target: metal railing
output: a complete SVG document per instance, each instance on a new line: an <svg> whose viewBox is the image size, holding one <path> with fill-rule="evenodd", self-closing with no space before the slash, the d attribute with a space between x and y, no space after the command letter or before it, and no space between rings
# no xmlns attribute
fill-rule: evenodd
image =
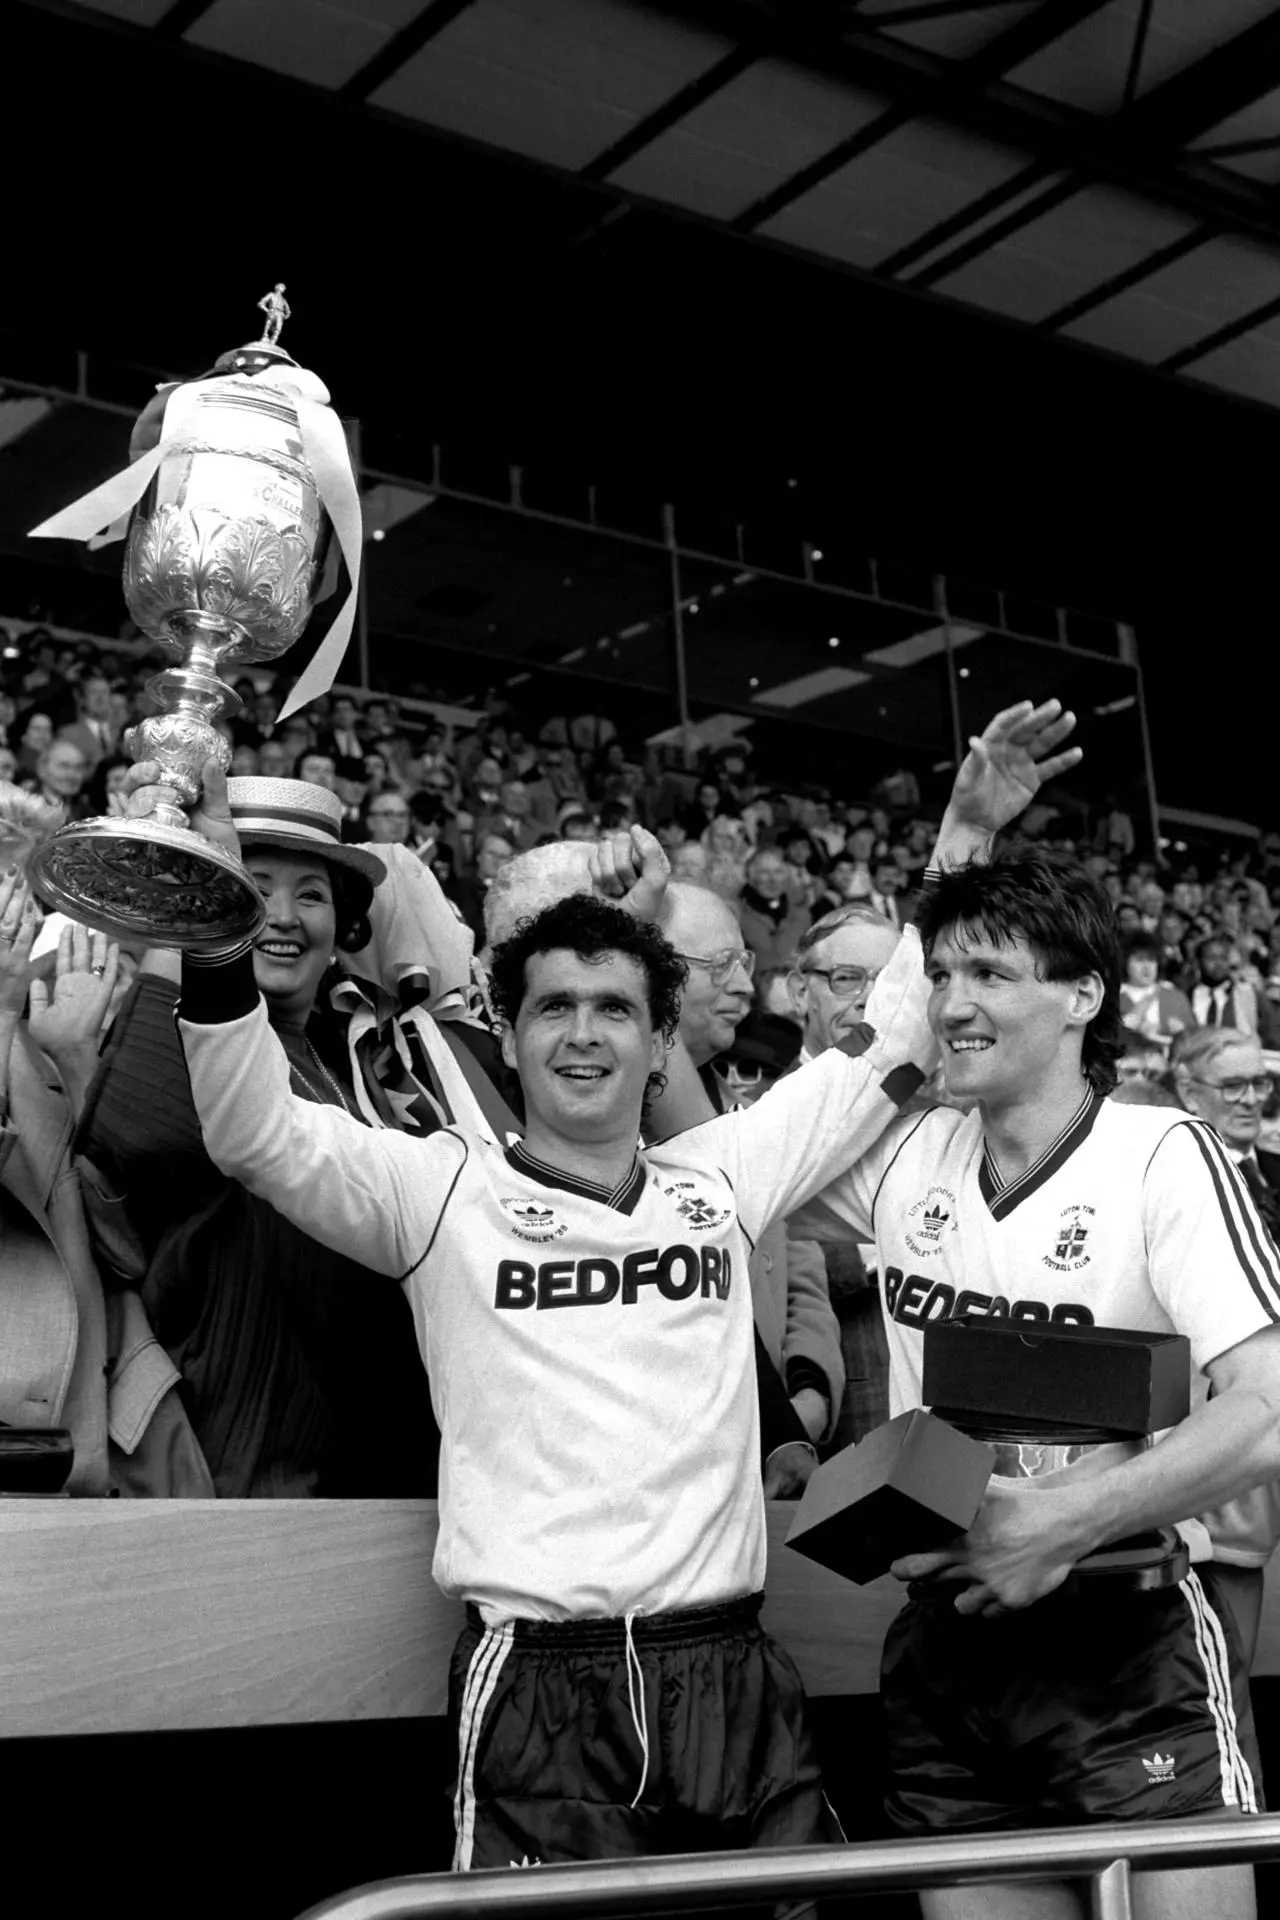
<svg viewBox="0 0 1280 1920"><path fill-rule="evenodd" d="M557 1920L563 1915L616 1916L691 1912L761 1903L869 1895L998 1882L1088 1880L1093 1920L1131 1920L1130 1873L1239 1864L1280 1853L1280 1816L1024 1831L1009 1835L906 1840L848 1846L687 1855L400 1878L356 1889L312 1907L301 1920L421 1920L430 1915L455 1920L517 1911L524 1920Z"/></svg>

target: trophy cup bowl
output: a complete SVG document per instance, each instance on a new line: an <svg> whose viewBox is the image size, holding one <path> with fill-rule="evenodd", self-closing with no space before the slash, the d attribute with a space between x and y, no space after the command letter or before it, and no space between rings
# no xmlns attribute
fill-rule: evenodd
<svg viewBox="0 0 1280 1920"><path fill-rule="evenodd" d="M125 599L135 623L179 660L147 684L161 711L131 728L124 741L135 762L154 761L182 805L162 803L147 817L110 816L75 822L60 829L31 859L31 876L39 892L57 908L115 936L142 944L230 952L248 945L263 923L262 901L238 860L191 830L184 810L198 801L205 762L229 766L232 751L213 723L243 705L219 674L223 664L274 660L298 640L311 615L330 530L300 436L296 404L288 391L271 385L272 368L296 364L276 344L270 336L220 359L214 372L227 375L197 393L189 432L166 453L129 520L123 574Z"/></svg>

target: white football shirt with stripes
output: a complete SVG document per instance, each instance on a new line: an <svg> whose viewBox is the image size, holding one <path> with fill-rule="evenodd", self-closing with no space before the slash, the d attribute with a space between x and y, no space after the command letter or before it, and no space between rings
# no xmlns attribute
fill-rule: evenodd
<svg viewBox="0 0 1280 1920"><path fill-rule="evenodd" d="M1165 1108L1119 1105L1089 1092L1057 1139L1020 1179L1004 1184L985 1146L981 1115L937 1107L897 1121L851 1171L802 1209L792 1223L794 1231L822 1239L874 1239L890 1350L891 1414L922 1404L923 1326L962 1313L993 1314L1012 1319L1183 1333L1190 1341L1193 1367L1199 1370L1246 1338L1280 1320L1280 1260L1238 1171L1214 1129L1191 1115ZM1216 1557L1252 1565L1265 1558L1271 1543L1244 1538L1245 1520L1228 1510L1208 1520Z"/></svg>
<svg viewBox="0 0 1280 1920"><path fill-rule="evenodd" d="M178 1023L207 1148L213 1161L315 1238L406 1286L442 1435L435 1579L444 1592L477 1602L486 1620L615 1617L696 1607L748 1595L764 1585L765 1541L748 1257L762 1228L831 1181L878 1138L921 1079L932 1053L918 937L910 932L879 980L867 1013L877 1036L856 1060L836 1051L791 1076L756 1108L729 1113L642 1154L614 1193L454 1128L423 1139L367 1128L339 1109L296 1099L264 1008L211 1024ZM352 1418L376 1415L378 1381L351 1382Z"/></svg>

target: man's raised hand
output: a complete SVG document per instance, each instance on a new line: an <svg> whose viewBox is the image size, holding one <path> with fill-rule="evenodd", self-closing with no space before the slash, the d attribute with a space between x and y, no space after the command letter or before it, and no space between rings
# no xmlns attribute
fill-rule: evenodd
<svg viewBox="0 0 1280 1920"><path fill-rule="evenodd" d="M997 714L980 736L970 737L969 750L957 774L948 810L953 819L966 827L993 834L1023 813L1043 785L1080 762L1083 753L1078 747L1061 748L1077 724L1074 713L1063 710L1060 700L1052 699L1036 707L1026 700Z"/></svg>
<svg viewBox="0 0 1280 1920"><path fill-rule="evenodd" d="M666 853L655 836L642 827L633 826L629 831L606 836L591 848L588 871L597 889L640 920L658 920L671 870Z"/></svg>

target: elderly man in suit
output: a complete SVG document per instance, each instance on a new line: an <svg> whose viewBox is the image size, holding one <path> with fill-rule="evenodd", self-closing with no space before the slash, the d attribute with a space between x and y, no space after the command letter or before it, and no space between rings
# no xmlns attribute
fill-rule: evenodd
<svg viewBox="0 0 1280 1920"><path fill-rule="evenodd" d="M1185 1107L1216 1127L1245 1181L1273 1238L1280 1244L1280 1155L1259 1150L1258 1143L1264 1107L1273 1090L1258 1037L1226 1026L1200 1029L1177 1037L1173 1053L1175 1085Z"/></svg>

